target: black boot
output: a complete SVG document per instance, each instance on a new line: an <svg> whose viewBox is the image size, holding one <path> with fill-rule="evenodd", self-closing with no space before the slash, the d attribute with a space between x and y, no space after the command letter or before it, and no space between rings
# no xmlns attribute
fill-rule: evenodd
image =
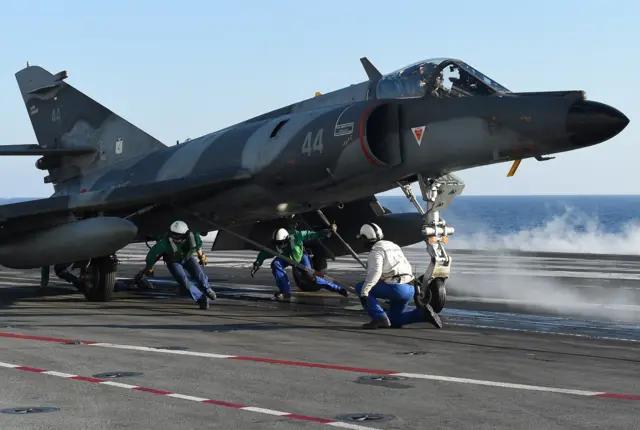
<svg viewBox="0 0 640 430"><path fill-rule="evenodd" d="M345 297L348 297L349 294L347 289L343 288L342 288L337 292L341 295Z"/></svg>
<svg viewBox="0 0 640 430"><path fill-rule="evenodd" d="M371 321L362 325L362 328L366 329L391 328L391 324L387 316L384 316L384 317L374 320Z"/></svg>
<svg viewBox="0 0 640 430"><path fill-rule="evenodd" d="M209 303L206 295L202 295L198 301L198 302L200 309L205 310L209 309Z"/></svg>
<svg viewBox="0 0 640 430"><path fill-rule="evenodd" d="M432 308L429 304L422 307L422 314L425 321L430 323L437 328L442 328L443 326L441 320L439 316Z"/></svg>

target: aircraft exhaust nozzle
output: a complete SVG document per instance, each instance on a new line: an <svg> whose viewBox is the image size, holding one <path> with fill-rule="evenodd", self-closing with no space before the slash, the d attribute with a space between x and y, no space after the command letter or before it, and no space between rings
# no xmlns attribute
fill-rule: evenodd
<svg viewBox="0 0 640 430"><path fill-rule="evenodd" d="M570 143L575 146L586 147L604 142L616 136L629 124L630 120L622 112L611 106L599 102L583 100L579 100L571 105L566 120L566 130Z"/></svg>

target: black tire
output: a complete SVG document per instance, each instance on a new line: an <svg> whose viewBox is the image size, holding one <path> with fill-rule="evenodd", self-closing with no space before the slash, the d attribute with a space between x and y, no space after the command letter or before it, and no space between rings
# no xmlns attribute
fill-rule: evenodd
<svg viewBox="0 0 640 430"><path fill-rule="evenodd" d="M317 291L322 288L317 283L314 276L307 272L293 267L292 272L295 284L302 291ZM313 269L319 273L326 274L328 265L327 261L326 254L322 248L318 249L314 247L312 249L313 255L310 260Z"/></svg>
<svg viewBox="0 0 640 430"><path fill-rule="evenodd" d="M414 299L417 305L421 306L424 302L430 304L435 313L440 313L444 309L446 302L446 279L442 278L435 278L422 293L420 296L416 295ZM422 285L424 275L422 275L416 280L418 285Z"/></svg>
<svg viewBox="0 0 640 430"><path fill-rule="evenodd" d="M117 261L113 255L112 257L101 257L93 260L87 269L83 277L85 288L84 295L87 300L91 302L106 302L111 300L113 295L116 280L117 266Z"/></svg>
<svg viewBox="0 0 640 430"><path fill-rule="evenodd" d="M445 306L446 302L446 294L445 279L441 278L436 278L429 283L430 299L430 304L435 313L440 313Z"/></svg>

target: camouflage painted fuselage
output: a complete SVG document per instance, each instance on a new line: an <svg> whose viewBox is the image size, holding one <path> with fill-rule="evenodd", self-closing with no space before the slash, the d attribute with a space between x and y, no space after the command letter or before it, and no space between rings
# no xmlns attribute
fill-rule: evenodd
<svg viewBox="0 0 640 430"><path fill-rule="evenodd" d="M297 103L172 147L165 145L63 81L66 76L53 75L38 66L28 66L16 75L39 145L29 151L43 156L36 165L50 174L44 181L53 184L55 192L51 198L0 207L0 241L4 232L31 232L93 216L125 217L137 226L136 241L161 235L174 219L184 219L194 231L212 231L210 224L190 215L194 212L223 225L252 229L257 221L265 225L284 216L308 213L318 208L345 207L340 221L349 226L373 219L383 224L383 213L349 208L365 202L370 206L373 195L397 187L398 181L414 181L417 174L432 178L469 168L573 150L602 142L620 133L629 120L614 108L586 100L583 91L544 93L512 93L493 82L483 95L445 97L435 91L436 74L426 80L428 89L421 97L393 95L388 88L406 88L390 78L370 75L370 80ZM400 231L409 218L400 217L397 225L384 231ZM401 244L415 243L422 239L418 230ZM414 215L410 224L413 229L421 220ZM455 62L443 62L435 72ZM468 75L485 76L476 71Z"/></svg>

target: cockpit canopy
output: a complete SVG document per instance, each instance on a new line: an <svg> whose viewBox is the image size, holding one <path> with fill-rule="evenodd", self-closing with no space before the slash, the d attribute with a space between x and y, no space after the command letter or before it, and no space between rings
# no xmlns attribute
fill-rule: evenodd
<svg viewBox="0 0 640 430"><path fill-rule="evenodd" d="M417 62L385 75L377 85L377 99L387 98L454 97L487 96L510 92L509 90L460 60L449 58L436 58Z"/></svg>

